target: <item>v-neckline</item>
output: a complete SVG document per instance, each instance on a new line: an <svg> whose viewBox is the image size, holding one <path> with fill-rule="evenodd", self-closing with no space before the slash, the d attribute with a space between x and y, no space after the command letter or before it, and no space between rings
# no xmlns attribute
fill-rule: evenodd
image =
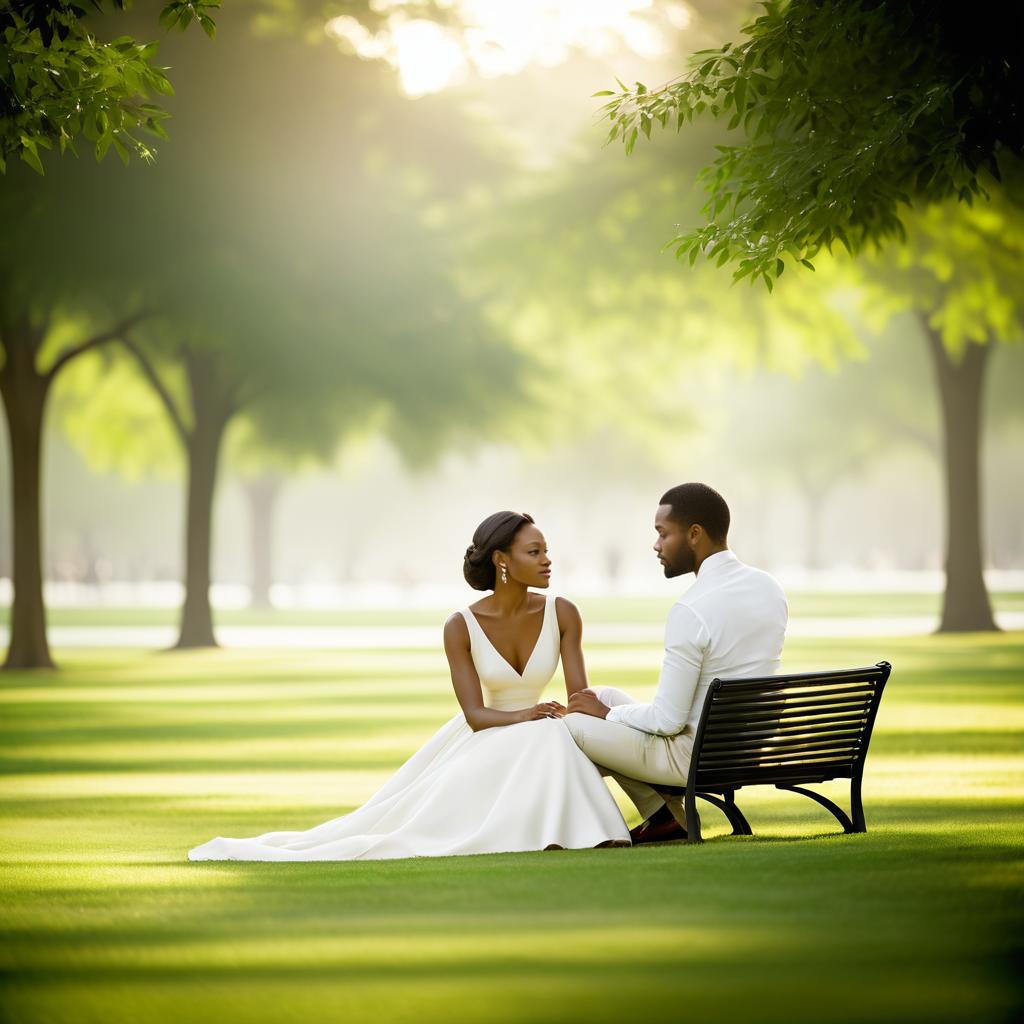
<svg viewBox="0 0 1024 1024"><path fill-rule="evenodd" d="M472 615L481 633L495 654L521 679L525 678L525 673L533 659L545 630L548 612L549 600L547 595L543 595L545 604L542 614L542 621L539 634L524 665L522 672L517 671L504 655L499 651L490 639L474 612L467 606L466 610Z"/></svg>

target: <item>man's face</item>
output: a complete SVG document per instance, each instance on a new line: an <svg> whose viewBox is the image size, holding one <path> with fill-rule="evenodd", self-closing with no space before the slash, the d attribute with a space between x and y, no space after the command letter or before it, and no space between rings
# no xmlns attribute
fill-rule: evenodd
<svg viewBox="0 0 1024 1024"><path fill-rule="evenodd" d="M670 505L660 505L655 516L655 529L658 536L653 548L663 567L667 579L695 571L696 565L695 555L688 542L690 528L676 522L669 517L672 510Z"/></svg>

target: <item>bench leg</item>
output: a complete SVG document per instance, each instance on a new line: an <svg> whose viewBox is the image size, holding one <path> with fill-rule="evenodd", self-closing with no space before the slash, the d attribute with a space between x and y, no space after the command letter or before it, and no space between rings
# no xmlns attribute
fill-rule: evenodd
<svg viewBox="0 0 1024 1024"><path fill-rule="evenodd" d="M752 835L752 829L735 802L734 790L728 790L723 795L722 799L707 793L697 791L696 795L719 808L726 816L733 828L732 835Z"/></svg>
<svg viewBox="0 0 1024 1024"><path fill-rule="evenodd" d="M861 777L858 775L851 780L851 812L853 831L862 833L867 831L863 808L861 793Z"/></svg>
<svg viewBox="0 0 1024 1024"><path fill-rule="evenodd" d="M777 789L798 793L806 796L820 804L830 811L843 827L843 831L848 834L858 831L865 831L864 827L856 828L853 822L839 806L826 797L818 793L802 787L793 785L775 784ZM854 807L855 815L858 809ZM862 811L860 817L863 821Z"/></svg>
<svg viewBox="0 0 1024 1024"><path fill-rule="evenodd" d="M696 795L693 790L688 789L685 796L684 805L686 821L687 839L686 841L691 843L702 842L700 823L699 816L696 809Z"/></svg>

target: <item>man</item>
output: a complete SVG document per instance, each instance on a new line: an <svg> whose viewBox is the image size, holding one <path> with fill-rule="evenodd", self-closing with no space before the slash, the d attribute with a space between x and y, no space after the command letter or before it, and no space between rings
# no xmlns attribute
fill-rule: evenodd
<svg viewBox="0 0 1024 1024"><path fill-rule="evenodd" d="M722 496L703 483L684 483L664 493L655 517L656 542L654 548L668 578L695 572L696 582L670 610L666 628L665 655L654 702L643 705L616 688L586 689L570 696L564 721L577 744L603 772L617 780L639 809L644 821L630 832L634 844L685 838L685 818L680 798L663 799L648 783L685 786L696 731L709 685L712 679L769 675L778 671L789 611L781 585L769 574L741 563L726 544L731 514Z"/></svg>

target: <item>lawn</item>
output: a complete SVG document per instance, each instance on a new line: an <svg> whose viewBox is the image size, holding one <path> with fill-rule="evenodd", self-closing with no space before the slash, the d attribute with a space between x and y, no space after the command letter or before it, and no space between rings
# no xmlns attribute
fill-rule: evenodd
<svg viewBox="0 0 1024 1024"><path fill-rule="evenodd" d="M734 839L711 807L703 811L706 844L376 862L281 864L186 861L187 849L209 838L313 826L359 805L456 709L440 650L199 652L60 651L61 672L0 675L1 1019L13 1022L113 1022L554 1021L1012 1021L1020 1016L1022 825L1024 786L1024 633L1002 635L836 640L791 639L784 663L789 670L891 661L895 668L882 704L864 783L869 833L842 837L827 812L806 799L772 790L739 794L756 836ZM650 695L661 653L655 647L601 645L590 653L591 680ZM845 805L840 786L824 788Z"/></svg>
<svg viewBox="0 0 1024 1024"><path fill-rule="evenodd" d="M452 609L440 608L405 607L387 610L350 608L342 609L217 609L213 615L218 626L346 627L379 626L428 626L441 624ZM937 593L884 592L876 594L787 591L791 617L851 618L917 616L939 616L943 597ZM178 608L96 606L92 607L52 607L47 610L47 621L52 626L173 626L179 622ZM662 622L671 598L665 596L635 597L583 597L577 602L587 623L639 623ZM1016 591L998 591L991 594L992 608L998 612L1024 612L1024 593ZM9 626L10 607L0 605L0 626Z"/></svg>

